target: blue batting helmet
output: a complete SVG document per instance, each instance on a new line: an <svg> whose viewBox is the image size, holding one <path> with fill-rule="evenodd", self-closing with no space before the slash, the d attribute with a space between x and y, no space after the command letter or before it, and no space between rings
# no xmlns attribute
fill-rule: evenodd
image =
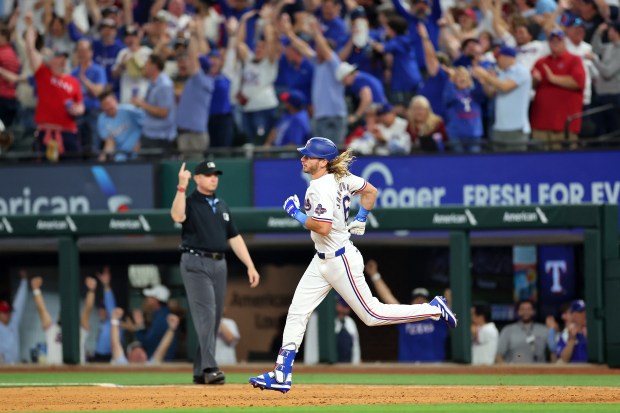
<svg viewBox="0 0 620 413"><path fill-rule="evenodd" d="M338 149L334 143L330 140L326 138L322 137L313 137L308 141L304 147L296 149L302 154L309 157L316 158L325 159L329 161L333 160L337 157L339 153Z"/></svg>

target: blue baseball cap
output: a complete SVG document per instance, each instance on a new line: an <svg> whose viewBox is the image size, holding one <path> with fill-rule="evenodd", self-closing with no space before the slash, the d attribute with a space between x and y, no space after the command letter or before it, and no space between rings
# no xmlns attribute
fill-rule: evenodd
<svg viewBox="0 0 620 413"><path fill-rule="evenodd" d="M548 34L549 39L553 39L551 38L556 37L560 39L564 39L565 35L564 31L560 29L554 29Z"/></svg>
<svg viewBox="0 0 620 413"><path fill-rule="evenodd" d="M291 45L291 42L289 38L284 36L283 35L280 39L281 44L283 47L287 47Z"/></svg>
<svg viewBox="0 0 620 413"><path fill-rule="evenodd" d="M517 49L510 46L503 44L505 45L502 45L499 51L499 55L509 56L512 57L516 57L517 53Z"/></svg>
<svg viewBox="0 0 620 413"><path fill-rule="evenodd" d="M211 66L211 64L209 60L209 56L211 55L202 55L198 58L201 68L205 73L208 72Z"/></svg>
<svg viewBox="0 0 620 413"><path fill-rule="evenodd" d="M585 300L578 299L580 300L575 300L571 302L570 308L570 312L584 312L586 309L586 305L584 301Z"/></svg>
<svg viewBox="0 0 620 413"><path fill-rule="evenodd" d="M283 92L280 96L282 101L291 105L296 108L303 108L306 104L306 97L301 91L293 89L287 92Z"/></svg>
<svg viewBox="0 0 620 413"><path fill-rule="evenodd" d="M393 106L389 103L385 103L377 109L377 115L381 115L392 112L393 110Z"/></svg>
<svg viewBox="0 0 620 413"><path fill-rule="evenodd" d="M358 18L366 18L366 16L365 9L361 6L357 6L352 12L351 10L350 18L352 21Z"/></svg>
<svg viewBox="0 0 620 413"><path fill-rule="evenodd" d="M576 16L572 15L562 21L562 25L565 27L570 27L579 26L584 27L584 21L580 18Z"/></svg>

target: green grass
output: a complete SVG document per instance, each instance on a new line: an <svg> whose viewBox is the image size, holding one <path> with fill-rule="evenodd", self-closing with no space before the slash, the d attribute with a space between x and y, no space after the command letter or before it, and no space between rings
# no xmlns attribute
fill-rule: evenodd
<svg viewBox="0 0 620 413"><path fill-rule="evenodd" d="M503 385L510 386L514 385L531 386L593 386L620 387L620 375L468 375L464 374L454 375L431 374L415 375L395 374L391 375L383 374L372 375L362 374L320 374L300 373L295 375L295 384L349 384L372 385L451 385L494 386ZM191 373L169 373L155 370L151 373L147 372L28 372L0 373L0 388L11 384L22 385L35 384L39 385L74 384L111 383L121 385L190 385ZM236 384L246 383L250 375L238 373L227 374L227 383Z"/></svg>
<svg viewBox="0 0 620 413"><path fill-rule="evenodd" d="M469 404L465 405L445 404L437 404L433 405L365 405L329 406L295 407L258 407L236 408L229 407L225 408L183 409L162 409L156 411L163 413L241 413L286 413L290 412L295 413L441 413L445 412L454 413L583 413L608 413L617 413L620 409L620 404L555 404L551 405L545 404ZM124 410L105 412L98 411L98 413L142 413L153 412L153 410Z"/></svg>

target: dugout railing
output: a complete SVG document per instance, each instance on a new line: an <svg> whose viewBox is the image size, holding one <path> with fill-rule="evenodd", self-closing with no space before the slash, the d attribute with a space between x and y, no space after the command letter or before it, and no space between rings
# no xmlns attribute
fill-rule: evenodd
<svg viewBox="0 0 620 413"><path fill-rule="evenodd" d="M470 232L477 231L537 229L550 230L579 228L583 230L585 289L584 297L587 303L588 343L588 361L594 363L606 363L612 367L620 367L620 265L618 238L618 205L540 206L508 207L462 207L382 209L373 210L367 224L367 231L388 231L409 230L449 232L450 266L450 285L453 293L453 309L459 316L459 327L452 332L452 349L453 361L468 364L471 360L471 325L472 283L470 268ZM68 215L20 215L0 217L0 238L54 237L58 239L61 310L63 330L63 359L66 364L79 364L79 281L80 253L77 242L80 237L105 236L160 235L180 234L180 226L172 222L168 210L148 210L122 214L96 213ZM281 233L302 231L300 224L284 215L280 209L233 208L238 229L243 233ZM321 322L321 361L335 361L335 347L333 317L324 317L331 322ZM323 313L328 316L333 309L324 309Z"/></svg>

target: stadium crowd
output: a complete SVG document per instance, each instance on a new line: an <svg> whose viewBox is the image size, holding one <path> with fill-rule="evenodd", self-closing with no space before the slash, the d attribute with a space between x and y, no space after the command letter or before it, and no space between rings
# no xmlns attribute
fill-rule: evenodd
<svg viewBox="0 0 620 413"><path fill-rule="evenodd" d="M4 0L0 2L0 87L1 151L35 151L51 161L78 156L120 161L143 156L160 157L178 153L184 158L201 158L208 149L243 145L271 147L300 146L311 136L327 136L343 147L351 146L360 154L407 154L413 151L480 151L482 144L500 150L576 148L580 136L600 136L620 130L620 28L618 0L409 0L92 0ZM575 115L595 107L611 107L584 119Z"/></svg>

